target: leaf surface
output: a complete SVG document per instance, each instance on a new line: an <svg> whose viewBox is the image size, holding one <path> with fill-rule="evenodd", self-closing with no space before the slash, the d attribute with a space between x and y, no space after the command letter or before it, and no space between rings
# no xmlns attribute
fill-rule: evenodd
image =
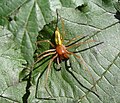
<svg viewBox="0 0 120 103"><path fill-rule="evenodd" d="M6 0L2 0L0 3L0 18L1 16L0 25L0 63L0 91L1 103L22 103L22 98L26 91L25 88L27 84L25 81L18 81L23 77L20 73L25 68L22 64L27 64L29 68L27 72L31 69L31 65L33 65L34 61L34 53L36 49L37 49L37 53L41 53L48 49L50 49L50 45L47 43L42 43L37 47L36 47L35 43L37 39L44 40L48 39L54 41L53 34L55 29L56 13L56 8L58 9L58 13L62 18L64 22L66 34L64 38L64 44L74 37L83 36L88 35L88 37L80 42L87 40L94 40L97 42L91 42L82 45L75 49L70 49L70 51L79 51L85 48L87 48L100 42L105 42L100 45L83 52L75 53L81 57L81 60L71 55L68 61L63 61L61 64L61 70L57 71L55 70L57 66L55 62L52 63L47 83L47 87L50 93L57 101L51 100L47 100L45 101L35 98L36 91L39 98L46 98L50 97L46 90L44 86L45 82L46 74L47 67L51 56L44 59L40 62L35 65L35 70L33 71L32 78L34 82L30 88L30 95L28 99L28 103L37 103L35 102L44 103L98 103L120 103L119 95L120 97L120 75L119 77L120 69L120 35L119 12L119 2L116 2L116 0L103 0L99 1L93 0L71 0L67 1L61 0L50 1L46 0L29 0L31 1L23 0L12 0L10 1ZM70 72L86 87L96 92L100 97L99 99L94 93L87 91L84 87L80 85ZM62 27L61 22L59 19L58 27L60 28L60 32L62 33ZM92 74L95 82L93 82L91 75ZM38 81L38 86L37 91L36 89L36 85ZM85 69L88 68L90 72ZM41 75L40 79L37 78ZM84 61L84 63L80 61Z"/></svg>

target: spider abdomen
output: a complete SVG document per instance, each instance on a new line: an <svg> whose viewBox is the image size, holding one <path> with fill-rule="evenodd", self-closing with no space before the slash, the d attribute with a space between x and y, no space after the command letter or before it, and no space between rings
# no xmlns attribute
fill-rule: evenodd
<svg viewBox="0 0 120 103"><path fill-rule="evenodd" d="M65 46L63 45L57 45L56 47L56 51L60 58L60 60L67 59L69 58L68 54L69 54Z"/></svg>

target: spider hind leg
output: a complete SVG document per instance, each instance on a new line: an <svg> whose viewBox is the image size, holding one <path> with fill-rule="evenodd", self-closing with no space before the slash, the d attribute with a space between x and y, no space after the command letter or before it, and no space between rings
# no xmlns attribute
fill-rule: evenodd
<svg viewBox="0 0 120 103"><path fill-rule="evenodd" d="M79 59L81 60L77 62L79 62L79 64L83 64L85 68L85 72L86 70L91 77L93 82L93 86L95 83L95 81L93 76L87 66L85 62L82 58L83 57L79 57L81 56L74 54L76 53L70 52L68 53L71 54L78 58ZM97 94L93 91L89 89L88 90L92 92L96 95ZM94 86L96 91L97 91L97 90L96 86ZM87 87L86 86L86 88L87 88Z"/></svg>

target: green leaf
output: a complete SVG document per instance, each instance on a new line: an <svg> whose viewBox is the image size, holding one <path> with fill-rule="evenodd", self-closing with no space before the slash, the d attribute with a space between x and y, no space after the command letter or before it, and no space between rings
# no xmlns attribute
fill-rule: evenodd
<svg viewBox="0 0 120 103"><path fill-rule="evenodd" d="M20 52L20 49L16 49L15 46L15 44L13 40L13 35L10 31L5 28L1 26L0 27L0 48L1 46L0 53L0 79L1 77L0 82L1 82L0 85L0 102L3 103L20 102L22 102L22 97L25 91L26 82L25 84L25 82L21 83L19 81L19 74L20 72L23 68L22 63L25 63L25 61L22 56Z"/></svg>
<svg viewBox="0 0 120 103"><path fill-rule="evenodd" d="M120 1L116 2L115 1L114 5L117 11L120 12Z"/></svg>
<svg viewBox="0 0 120 103"><path fill-rule="evenodd" d="M66 0L56 0L52 1L44 0L1 0L0 3L0 48L1 46L0 53L0 79L0 93L1 91L0 98L1 96L0 102L3 103L23 103L22 98L24 94L30 92L30 96L26 97L28 103L37 103L35 102L44 103L98 103L120 103L119 95L120 97L120 80L119 82L120 64L120 27L118 15L116 12L119 11L119 3L114 0ZM58 67L54 61L52 64L47 83L48 90L53 97L52 98L56 98L56 100L42 100L35 98L35 93L40 98L46 98L50 97L48 93L45 88L45 82L47 67L52 56L52 55L44 59L35 65L34 70L32 73L32 77L30 83L33 85L25 90L29 83L21 80L28 74L34 62L34 55L37 55L51 48L48 43L40 43L37 48L35 44L37 40L44 40L48 39L54 41L53 33L55 29L56 23L56 9L58 9L58 12L64 21L66 34L64 38L64 44L72 38L78 36L84 37L83 36L87 35L89 36L80 42L87 40L94 40L97 42L91 42L87 44L82 45L77 48L72 49L69 51L78 51L96 44L100 42L104 42L104 43L88 50L83 52L77 53L86 64L82 63L80 59L71 55L70 56L69 60L61 62L61 70L57 71ZM86 90L83 86L78 83L74 76L86 87L97 93L101 97L99 98L93 93ZM62 27L61 22L59 19L58 27L60 28L60 32L62 33ZM86 71L86 67L88 68L90 72ZM91 75L91 73L94 79L94 83ZM35 89L38 82L37 90ZM24 67L22 64L28 65ZM40 74L42 76L39 78ZM114 5L115 2L117 3Z"/></svg>

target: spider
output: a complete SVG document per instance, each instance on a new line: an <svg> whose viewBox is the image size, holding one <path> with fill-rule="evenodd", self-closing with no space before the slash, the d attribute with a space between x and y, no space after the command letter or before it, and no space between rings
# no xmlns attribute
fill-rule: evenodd
<svg viewBox="0 0 120 103"><path fill-rule="evenodd" d="M81 37L79 36L74 38L73 38L66 43L66 45L63 44L64 41L63 36L65 36L64 28L64 24L63 20L59 14L58 15L58 10L56 10L57 15L57 19L56 28L54 33L55 35L55 40L54 38L55 43L54 45L51 41L47 40L36 41L38 42L36 43L46 42L50 44L52 48L52 49L47 50L37 56L38 57L34 64L38 63L40 61L44 58L48 56L52 55L52 57L49 62L48 64L47 73L46 71L45 85L46 91L50 94L47 89L47 84L46 86L47 82L49 73L51 68L52 62L54 62L56 59L56 62L59 66L61 62L65 60L68 60L70 55L72 55L76 57L81 60L84 63L83 60L80 59L82 58L76 54L75 53L81 52L94 47L103 43L104 42L101 42L92 46L88 48L83 49L83 50L75 52L77 51L72 52L70 51L69 50L69 49L74 47L78 47L82 44L88 43L90 42L94 42L94 40L88 40L84 42L78 42L81 40L87 37L89 35L84 36L80 38L79 39L79 40L76 41L75 40L78 39L78 37ZM62 25L62 35L60 32L57 23L58 25L58 21L59 17L60 17ZM98 97L99 97L98 94L88 88L84 86L82 87L86 88L89 91L93 93ZM75 41L74 43L73 41Z"/></svg>

